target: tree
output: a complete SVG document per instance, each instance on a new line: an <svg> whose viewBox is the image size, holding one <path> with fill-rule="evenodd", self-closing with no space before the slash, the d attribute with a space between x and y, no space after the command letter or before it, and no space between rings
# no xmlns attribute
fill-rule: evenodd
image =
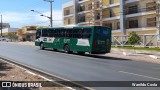
<svg viewBox="0 0 160 90"><path fill-rule="evenodd" d="M16 37L16 34L14 33L9 32L7 36L11 38Z"/></svg>
<svg viewBox="0 0 160 90"><path fill-rule="evenodd" d="M135 32L131 32L129 35L128 39L128 43L132 45L138 44L139 43L141 38L139 37L141 36L137 36L139 35Z"/></svg>
<svg viewBox="0 0 160 90"><path fill-rule="evenodd" d="M16 33L10 32L7 34L7 38L8 36L11 40L12 42L12 39L16 39L17 36Z"/></svg>

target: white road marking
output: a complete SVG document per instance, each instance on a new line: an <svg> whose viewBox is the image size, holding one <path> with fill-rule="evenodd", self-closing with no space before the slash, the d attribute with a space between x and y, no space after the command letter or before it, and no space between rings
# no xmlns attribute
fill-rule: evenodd
<svg viewBox="0 0 160 90"><path fill-rule="evenodd" d="M123 71L119 71L119 72L132 75L143 77L152 79L156 80L160 80L159 78L152 77L143 75L132 73Z"/></svg>

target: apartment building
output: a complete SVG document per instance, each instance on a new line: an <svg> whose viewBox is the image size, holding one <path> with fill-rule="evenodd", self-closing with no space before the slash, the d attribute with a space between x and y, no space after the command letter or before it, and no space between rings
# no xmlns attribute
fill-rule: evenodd
<svg viewBox="0 0 160 90"><path fill-rule="evenodd" d="M159 34L159 30L157 28L158 25L157 20L156 3L157 5L156 0L72 0L64 4L63 5L63 11L64 25L70 25L74 24L79 25L100 25L107 26L112 28L112 34L115 35L128 35L130 32L135 31L139 34Z"/></svg>

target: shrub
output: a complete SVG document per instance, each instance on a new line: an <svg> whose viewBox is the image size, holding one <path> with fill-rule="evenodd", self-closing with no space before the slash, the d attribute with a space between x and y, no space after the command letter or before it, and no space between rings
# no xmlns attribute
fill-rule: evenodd
<svg viewBox="0 0 160 90"><path fill-rule="evenodd" d="M139 35L135 32L131 32L129 35L128 39L128 43L132 45L138 44L139 43L141 39L140 36L137 36Z"/></svg>

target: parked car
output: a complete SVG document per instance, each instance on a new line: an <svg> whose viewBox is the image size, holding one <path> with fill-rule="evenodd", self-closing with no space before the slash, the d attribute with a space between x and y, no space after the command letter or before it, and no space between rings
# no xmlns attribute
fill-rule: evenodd
<svg viewBox="0 0 160 90"><path fill-rule="evenodd" d="M0 38L0 41L5 42L9 42L11 40L7 38Z"/></svg>

